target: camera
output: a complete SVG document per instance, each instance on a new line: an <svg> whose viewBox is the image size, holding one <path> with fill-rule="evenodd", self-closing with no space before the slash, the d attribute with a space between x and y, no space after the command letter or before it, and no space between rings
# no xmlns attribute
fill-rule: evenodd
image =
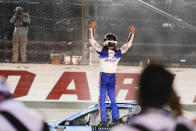
<svg viewBox="0 0 196 131"><path fill-rule="evenodd" d="M17 16L21 16L23 13L23 8L21 7L15 7L17 8L13 11L17 12L15 13Z"/></svg>
<svg viewBox="0 0 196 131"><path fill-rule="evenodd" d="M17 16L21 16L22 14L22 12L21 11L17 11L16 14Z"/></svg>

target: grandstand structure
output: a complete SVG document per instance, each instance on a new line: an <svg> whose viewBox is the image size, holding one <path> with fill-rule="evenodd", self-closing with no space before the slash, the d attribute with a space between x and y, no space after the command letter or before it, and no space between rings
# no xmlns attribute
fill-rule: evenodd
<svg viewBox="0 0 196 131"><path fill-rule="evenodd" d="M114 0L0 0L0 48L0 62L5 63L10 63L12 56L12 34L14 29L14 25L10 24L9 20L14 13L14 9L18 6L22 6L26 12L30 13L31 19L31 23L28 36L29 40L27 48L27 59L28 63L52 63L51 54L60 54L61 64L66 64L65 60L65 56L79 56L80 60L79 64L89 64L90 56L90 45L88 42L88 30L90 22L95 21L96 23L96 39L101 44L106 33L113 32L118 38L118 46L120 47L127 39L129 31L128 25L134 25L136 29L136 34L134 40L133 46L125 55L122 59L119 64L124 65L139 65L148 61L155 60L160 61L169 66L180 67L196 67L196 33L195 29L196 23L196 16L192 14L196 11L196 4L195 0ZM163 12L162 13L152 8L155 8ZM172 16L171 17L167 17L166 13ZM73 62L68 63L73 65Z"/></svg>

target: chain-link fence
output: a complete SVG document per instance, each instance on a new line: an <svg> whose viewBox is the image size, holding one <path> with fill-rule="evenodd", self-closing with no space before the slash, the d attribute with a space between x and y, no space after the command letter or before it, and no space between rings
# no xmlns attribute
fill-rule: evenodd
<svg viewBox="0 0 196 131"><path fill-rule="evenodd" d="M88 40L88 32L89 22L94 21L96 22L96 39L101 44L105 34L111 32L117 35L118 41L118 47L125 43L129 32L128 26L131 24L135 26L136 30L133 47L122 57L120 64L129 65L140 65L141 62L145 62L151 60L158 60L169 65L174 65L178 66L185 65L196 65L196 55L195 51L196 47L196 41L195 32L192 31L179 25L170 19L150 9L140 5L136 0L124 0L120 2L119 0L38 0L1 0L0 5L0 62L12 62L13 49L12 36L14 29L14 24L10 24L10 18L15 14L14 9L18 6L24 7L24 12L30 13L31 23L29 26L27 50L27 63L47 63L78 64L81 58L87 63L90 63L95 60L95 52L90 52ZM179 19L181 19L191 24L196 26L195 22L196 18L195 15L189 15L193 12L196 11L195 8L190 8L192 4L188 3L188 2L183 5L180 3L176 4L171 1L163 0L158 1L144 0L147 3L170 14ZM20 57L18 62L22 62Z"/></svg>
<svg viewBox="0 0 196 131"><path fill-rule="evenodd" d="M33 1L25 0L15 1L4 1L0 4L1 10L0 14L1 22L0 20L1 30L0 34L1 40L1 54L0 56L1 62L12 62L12 40L14 28L14 24L10 24L10 19L15 13L14 11L17 6L21 6L24 10L24 12L29 13L31 21L29 28L28 36L27 55L27 62L38 63L50 63L52 54L58 54L61 56L62 53L66 54L66 53L70 54L70 50L75 53L72 55L77 55L81 56L81 49L82 45L81 36L81 11L81 1L73 0L31 0ZM21 58L19 57L19 63Z"/></svg>

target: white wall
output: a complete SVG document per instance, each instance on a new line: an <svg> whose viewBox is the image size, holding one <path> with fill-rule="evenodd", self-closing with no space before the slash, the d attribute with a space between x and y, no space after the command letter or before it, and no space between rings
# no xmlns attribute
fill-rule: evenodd
<svg viewBox="0 0 196 131"><path fill-rule="evenodd" d="M82 101L91 102L97 102L99 93L98 87L99 67L98 65L87 66L73 65L58 65L36 64L0 64L0 74L8 75L7 82L10 87L10 90L18 96L17 99L24 101L60 101L71 102L69 101L78 102L84 102ZM196 103L195 97L196 95L196 69L178 68L169 68L175 75L175 81L174 86L181 98L181 102L184 104L191 104ZM137 88L135 84L133 84L134 80L133 74L137 74L140 73L141 69L140 67L126 66L119 66L117 72L122 75L116 79L120 79L122 83L119 84L119 88L122 88L118 91L117 100L119 102L130 102L134 96L134 92L135 88ZM25 86L24 84L28 83L29 75L27 74L31 74L31 77L34 76L33 80L30 86L28 91L23 90L21 87ZM128 92L130 93L132 97L127 99L126 97ZM66 73L70 73L68 72L72 72L71 76L67 76ZM60 98L55 98L58 93L60 93ZM82 73L82 77L78 76L78 72ZM59 84L58 81L63 77L63 79ZM23 76L23 80L19 82L19 81ZM54 90L55 84L57 90ZM51 93L52 90L57 93ZM48 98L49 94L51 95L49 100ZM20 87L16 84L23 85ZM60 90L58 90L58 87L61 87ZM72 93L68 94L69 90ZM65 76L62 77L63 72ZM18 88L16 93L16 86ZM65 89L68 91L64 92L64 90ZM130 86L130 89L126 88ZM73 92L76 91L77 93ZM87 80L87 82L84 81Z"/></svg>

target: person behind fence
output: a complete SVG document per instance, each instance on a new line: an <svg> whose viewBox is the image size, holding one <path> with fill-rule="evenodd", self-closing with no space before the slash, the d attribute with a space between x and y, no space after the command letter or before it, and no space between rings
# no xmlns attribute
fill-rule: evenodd
<svg viewBox="0 0 196 131"><path fill-rule="evenodd" d="M121 122L121 119L119 119L119 113L117 105L115 101L115 91L116 79L116 75L117 65L122 56L122 54L126 53L131 46L132 48L132 42L135 34L135 30L134 26L129 26L130 31L128 39L126 43L122 45L122 46L119 50L117 47L117 39L115 35L111 33L106 34L104 38L103 44L103 48L95 39L94 32L95 23L93 21L90 25L89 34L89 41L90 43L99 55L100 61L100 69L101 67L99 82L99 94L100 92L99 99L99 109L101 117L101 121L100 126L107 126L106 109L105 103L106 93L106 91L108 95L111 102L113 124L117 124Z"/></svg>
<svg viewBox="0 0 196 131"><path fill-rule="evenodd" d="M10 20L10 23L14 23L15 24L15 28L13 34L13 51L12 62L18 62L19 51L18 51L20 46L20 48L21 58L23 63L25 63L27 61L26 56L26 50L28 39L27 34L28 36L28 27L30 23L30 17L28 13L25 13L22 7L16 7L15 12L15 13Z"/></svg>
<svg viewBox="0 0 196 131"><path fill-rule="evenodd" d="M140 76L139 83L139 87L137 91L137 101L138 103L141 107L141 112L137 115L131 119L129 120L127 125L121 125L114 127L113 127L111 131L195 131L196 129L192 121L185 118L182 113L182 109L180 103L179 98L176 93L172 87L174 79L174 75L163 66L164 65L159 64L151 63L143 70Z"/></svg>
<svg viewBox="0 0 196 131"><path fill-rule="evenodd" d="M48 125L43 121L42 117L38 113L33 110L28 108L22 103L21 102L14 99L11 94L6 83L5 84L5 80L1 75L0 77L0 131L48 131L49 129Z"/></svg>

